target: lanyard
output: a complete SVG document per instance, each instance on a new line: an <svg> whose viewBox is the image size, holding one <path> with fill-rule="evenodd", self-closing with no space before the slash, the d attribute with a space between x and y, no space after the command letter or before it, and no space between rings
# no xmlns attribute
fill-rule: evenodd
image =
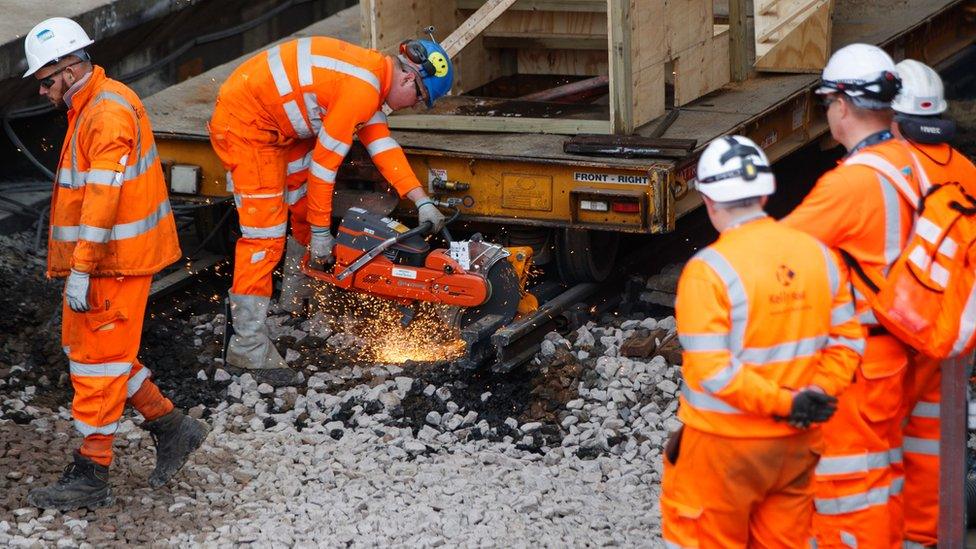
<svg viewBox="0 0 976 549"><path fill-rule="evenodd" d="M856 153L862 149L871 146L895 138L890 130L886 129L870 135L858 143L848 152L846 156L850 156Z"/></svg>

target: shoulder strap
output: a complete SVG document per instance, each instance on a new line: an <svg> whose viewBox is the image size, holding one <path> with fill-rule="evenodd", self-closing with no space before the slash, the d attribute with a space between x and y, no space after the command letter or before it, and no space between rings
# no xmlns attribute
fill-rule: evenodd
<svg viewBox="0 0 976 549"><path fill-rule="evenodd" d="M851 254L842 248L837 248L844 262L870 290L876 294L880 291L879 286L869 277L860 264Z"/></svg>
<svg viewBox="0 0 976 549"><path fill-rule="evenodd" d="M860 152L848 158L844 161L844 165L863 165L871 168L885 176L887 180L893 184L900 193L909 203L914 211L918 209L920 202L919 196L912 186L902 173L886 159L880 155L869 152ZM918 171L917 161L914 169Z"/></svg>

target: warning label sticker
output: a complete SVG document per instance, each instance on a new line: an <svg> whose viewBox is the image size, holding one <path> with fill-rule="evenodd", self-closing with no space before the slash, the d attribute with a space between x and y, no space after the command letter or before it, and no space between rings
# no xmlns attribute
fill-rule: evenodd
<svg viewBox="0 0 976 549"><path fill-rule="evenodd" d="M411 279L417 279L417 271L409 269L397 268L392 268L392 276L400 278Z"/></svg>
<svg viewBox="0 0 976 549"><path fill-rule="evenodd" d="M637 184L642 185L649 184L650 179L647 175L627 174L609 174L586 172L575 172L574 176L574 180L578 182L614 183L623 184Z"/></svg>

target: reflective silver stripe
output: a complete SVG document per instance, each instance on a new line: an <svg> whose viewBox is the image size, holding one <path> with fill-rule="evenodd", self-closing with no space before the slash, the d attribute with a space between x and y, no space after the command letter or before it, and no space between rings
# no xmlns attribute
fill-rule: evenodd
<svg viewBox="0 0 976 549"><path fill-rule="evenodd" d="M127 362L115 362L95 364L89 364L81 363L69 360L69 370L71 375L86 377L116 377L129 374L132 364Z"/></svg>
<svg viewBox="0 0 976 549"><path fill-rule="evenodd" d="M861 472L867 472L868 470L888 467L890 465L889 452L887 451L876 452L857 455L853 455L829 457L822 457L819 461L814 473L819 476L824 476L846 474Z"/></svg>
<svg viewBox="0 0 976 549"><path fill-rule="evenodd" d="M872 309L868 309L858 315L859 322L863 325L878 325L879 323Z"/></svg>
<svg viewBox="0 0 976 549"><path fill-rule="evenodd" d="M903 540L903 549L927 549L927 546L913 541L907 540Z"/></svg>
<svg viewBox="0 0 976 549"><path fill-rule="evenodd" d="M689 549L685 547L678 544L665 539L663 540L665 549Z"/></svg>
<svg viewBox="0 0 976 549"><path fill-rule="evenodd" d="M280 50L280 46L276 45L268 50L267 55L267 62L280 96L289 95L292 91L292 87L282 62Z"/></svg>
<svg viewBox="0 0 976 549"><path fill-rule="evenodd" d="M307 138L312 136L313 134L306 121L297 102L293 100L283 103L283 108L289 121L297 135L302 138Z"/></svg>
<svg viewBox="0 0 976 549"><path fill-rule="evenodd" d="M834 346L842 346L850 349L861 355L864 355L865 345L865 340L862 338L855 339L851 338L836 336L838 337L830 337L827 342L827 347Z"/></svg>
<svg viewBox="0 0 976 549"><path fill-rule="evenodd" d="M939 440L924 439L915 437L911 437L905 436L903 440L903 445L904 451L908 453L930 455L939 456Z"/></svg>
<svg viewBox="0 0 976 549"><path fill-rule="evenodd" d="M284 237L286 234L287 222L275 226L269 227L253 227L241 225L242 238L253 238L260 239Z"/></svg>
<svg viewBox="0 0 976 549"><path fill-rule="evenodd" d="M836 297L840 288L840 275L836 264L828 248L818 243L824 256L827 267L828 278L832 296Z"/></svg>
<svg viewBox="0 0 976 549"><path fill-rule="evenodd" d="M730 350L736 355L742 350L748 314L748 300L742 283L738 274L723 256L712 248L705 248L692 258L703 261L712 268L725 284L729 300L732 306L730 317L731 321L731 326L729 338Z"/></svg>
<svg viewBox="0 0 976 549"><path fill-rule="evenodd" d="M292 205L296 204L299 200L305 196L307 192L307 184L303 183L301 186L296 189L292 190L286 191L285 196L285 200L287 204Z"/></svg>
<svg viewBox="0 0 976 549"><path fill-rule="evenodd" d="M371 125L378 124L387 124L388 120L386 115L380 110L375 113L371 118L364 123L363 127L367 127Z"/></svg>
<svg viewBox="0 0 976 549"><path fill-rule="evenodd" d="M721 391L734 377L742 369L742 363L737 358L743 348L743 343L748 315L748 300L741 280L738 274L723 256L712 248L705 248L695 255L695 259L703 261L716 272L725 284L728 298L732 308L730 315L731 325L728 341L733 357L727 366L700 383L707 390L713 393Z"/></svg>
<svg viewBox="0 0 976 549"><path fill-rule="evenodd" d="M939 284L945 289L948 285L949 278L950 272L937 262L933 262L929 270L930 278Z"/></svg>
<svg viewBox="0 0 976 549"><path fill-rule="evenodd" d="M226 182L225 188L226 192L233 193L234 191L234 186L232 174L229 170L225 176Z"/></svg>
<svg viewBox="0 0 976 549"><path fill-rule="evenodd" d="M850 513L866 509L871 506L887 504L889 496L889 487L883 486L863 492L836 498L815 498L814 502L817 512L824 515L837 515Z"/></svg>
<svg viewBox="0 0 976 549"><path fill-rule="evenodd" d="M164 200L154 212L142 219L132 222L115 225L111 230L83 225L79 226L51 226L51 239L58 241L69 241L86 240L104 243L110 240L119 240L136 237L147 232L156 227L163 218L170 214L171 208L168 200Z"/></svg>
<svg viewBox="0 0 976 549"><path fill-rule="evenodd" d="M303 95L307 116L312 132L316 134L321 131L322 125L322 117L324 112L319 103L316 94L312 92L306 92Z"/></svg>
<svg viewBox="0 0 976 549"><path fill-rule="evenodd" d="M939 418L940 414L940 403L934 402L919 401L912 410L911 416L915 417L930 418Z"/></svg>
<svg viewBox="0 0 976 549"><path fill-rule="evenodd" d="M70 353L70 346L63 346L63 351L65 355L69 355Z"/></svg>
<svg viewBox="0 0 976 549"><path fill-rule="evenodd" d="M679 334L679 340L682 347L685 351L697 352L729 351L728 338L728 334Z"/></svg>
<svg viewBox="0 0 976 549"><path fill-rule="evenodd" d="M891 485L889 489L889 497L894 496L900 495L903 489L904 483L904 476L898 476L893 479Z"/></svg>
<svg viewBox="0 0 976 549"><path fill-rule="evenodd" d="M371 157L373 157L389 150L399 148L398 142L391 137L384 137L371 142L366 147Z"/></svg>
<svg viewBox="0 0 976 549"><path fill-rule="evenodd" d="M313 83L312 72L311 38L307 37L298 39L297 48L298 77L300 86L308 86Z"/></svg>
<svg viewBox="0 0 976 549"><path fill-rule="evenodd" d="M144 381L150 377L151 371L147 368L144 365L140 370L130 377L127 383L127 397L132 397L140 388Z"/></svg>
<svg viewBox="0 0 976 549"><path fill-rule="evenodd" d="M334 138L323 128L318 134L318 141L324 148L335 153L341 157L345 157L350 149L350 145Z"/></svg>
<svg viewBox="0 0 976 549"><path fill-rule="evenodd" d="M380 92L380 83L375 74L365 69L331 57L314 55L312 57L312 64L314 67L323 68L343 73L354 77L364 81Z"/></svg>
<svg viewBox="0 0 976 549"><path fill-rule="evenodd" d="M742 411L717 398L702 392L695 391L683 384L681 389L682 395L685 399L687 403L697 409L720 413L733 414L741 414Z"/></svg>
<svg viewBox="0 0 976 549"><path fill-rule="evenodd" d="M108 242L111 238L112 230L104 228L85 225L80 225L77 239L104 244Z"/></svg>
<svg viewBox="0 0 976 549"><path fill-rule="evenodd" d="M844 531L840 531L841 542L848 547L852 549L857 549L858 545L857 538L852 534L848 532Z"/></svg>
<svg viewBox="0 0 976 549"><path fill-rule="evenodd" d="M109 185L113 184L116 172L112 170L73 171L63 168L57 174L59 186L71 188L80 188L80 184L76 187L73 183L73 178L77 177L79 182ZM147 153L139 158L134 164L125 166L123 174L123 183L136 179L149 171L158 157L158 150L154 144ZM101 172L108 172L112 174L111 180ZM98 180L93 180L92 174L99 173L94 177Z"/></svg>
<svg viewBox="0 0 976 549"><path fill-rule="evenodd" d="M85 178L86 184L97 184L111 186L121 186L121 180L116 182L117 171L105 169L96 169L88 172Z"/></svg>
<svg viewBox="0 0 976 549"><path fill-rule="evenodd" d="M899 191L914 208L919 202L919 196L913 188L902 171L900 171L885 158L880 155L868 152L863 152L854 155L845 160L844 164L854 164L867 166L884 175L887 180ZM911 175L911 169L906 167L909 171L907 175ZM927 179L923 173L922 178Z"/></svg>
<svg viewBox="0 0 976 549"><path fill-rule="evenodd" d="M818 545L817 541L815 537L811 537L808 541L810 549L818 549Z"/></svg>
<svg viewBox="0 0 976 549"><path fill-rule="evenodd" d="M812 356L822 349L827 341L827 336L815 336L796 341L788 342L768 347L749 347L742 350L738 356L744 362L752 364L765 364L786 361L798 358Z"/></svg>
<svg viewBox="0 0 976 549"><path fill-rule="evenodd" d="M308 169L311 161L311 156L312 154L310 150L304 157L292 161L287 164L287 174L291 175Z"/></svg>
<svg viewBox="0 0 976 549"><path fill-rule="evenodd" d="M118 422L114 422L100 427L92 426L77 419L74 419L74 427L85 437L95 434L112 435L118 430Z"/></svg>
<svg viewBox="0 0 976 549"><path fill-rule="evenodd" d="M953 355L959 355L967 346L976 331L976 285L974 285L969 295L961 317L959 329L959 335L953 346L952 351Z"/></svg>
<svg viewBox="0 0 976 549"><path fill-rule="evenodd" d="M901 253L901 213L898 192L887 179L879 175L883 199L885 216L885 235L884 258L886 264L883 270L885 274Z"/></svg>
<svg viewBox="0 0 976 549"><path fill-rule="evenodd" d="M70 171L61 170L58 175L58 185L79 189L86 179L86 173L77 170L78 163L77 158L77 135L83 123L82 118L87 110L80 115L70 139L71 154L70 159L71 164ZM109 100L117 103L126 109L133 116L137 132L134 150L142 155L141 130L141 125L136 111L126 99L117 93L105 91L95 96L89 106L93 106L104 100ZM126 179L134 178L148 170L156 158L156 150L154 145L143 159L141 156L133 166L126 167L125 174ZM62 173L69 173L67 182L62 180Z"/></svg>
<svg viewBox="0 0 976 549"><path fill-rule="evenodd" d="M251 199L262 199L275 198L283 196L285 192L279 192L275 193L270 193L248 194L235 194L235 197Z"/></svg>
<svg viewBox="0 0 976 549"><path fill-rule="evenodd" d="M841 304L834 307L831 312L831 326L836 327L841 325L855 318L855 307L852 301L847 303Z"/></svg>
<svg viewBox="0 0 976 549"><path fill-rule="evenodd" d="M941 232L940 228L934 223L924 217L920 217L915 220L914 232L933 245L938 243Z"/></svg>
<svg viewBox="0 0 976 549"><path fill-rule="evenodd" d="M946 236L942 243L939 247L937 251L944 256L949 259L953 259L958 249L958 244L950 237Z"/></svg>
<svg viewBox="0 0 976 549"><path fill-rule="evenodd" d="M898 447L899 448L893 448L888 450L889 462L893 464L897 463L901 463L903 459L903 455L902 448Z"/></svg>
<svg viewBox="0 0 976 549"><path fill-rule="evenodd" d="M701 381L701 385L707 390L712 393L716 393L724 389L741 370L743 366L742 362L738 358L733 356L730 360L729 364L708 378Z"/></svg>
<svg viewBox="0 0 976 549"><path fill-rule="evenodd" d="M336 172L328 169L322 166L313 160L310 163L310 169L311 175L328 183L335 183Z"/></svg>

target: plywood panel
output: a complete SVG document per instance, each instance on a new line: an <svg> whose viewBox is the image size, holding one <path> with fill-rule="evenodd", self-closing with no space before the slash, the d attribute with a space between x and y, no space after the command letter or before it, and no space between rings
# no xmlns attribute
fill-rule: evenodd
<svg viewBox="0 0 976 549"><path fill-rule="evenodd" d="M422 30L431 25L436 27L436 36L442 40L457 28L455 0L425 0L413 2L404 2L400 0L363 0L361 4L362 14L363 45L388 53L394 53L402 40L422 37Z"/></svg>
<svg viewBox="0 0 976 549"><path fill-rule="evenodd" d="M755 65L757 70L784 72L818 72L825 66L831 50L831 20L832 0L806 0L806 3L782 2L770 6L770 0L757 4L758 9L770 12L762 16L757 10L756 23L756 51L757 57ZM788 7L794 11L787 12Z"/></svg>
<svg viewBox="0 0 976 549"><path fill-rule="evenodd" d="M605 37L607 33L607 13L569 12L533 11L514 11L510 10L500 16L486 31L486 35L490 36L496 33L502 34L521 33L528 35L588 35Z"/></svg>
<svg viewBox="0 0 976 549"><path fill-rule="evenodd" d="M657 33L661 34L667 38L667 50L673 56L690 48L704 42L712 35L711 28L713 21L713 11L712 0L664 0L664 24L663 33L659 22ZM660 0L654 3L661 4Z"/></svg>
<svg viewBox="0 0 976 549"><path fill-rule="evenodd" d="M675 105L684 105L725 85L730 80L729 63L729 35L727 31L710 38L704 42L687 50L674 60L675 84Z"/></svg>
<svg viewBox="0 0 976 549"><path fill-rule="evenodd" d="M591 76L605 75L609 74L607 51L563 50L518 50L517 55L518 74L553 74Z"/></svg>

